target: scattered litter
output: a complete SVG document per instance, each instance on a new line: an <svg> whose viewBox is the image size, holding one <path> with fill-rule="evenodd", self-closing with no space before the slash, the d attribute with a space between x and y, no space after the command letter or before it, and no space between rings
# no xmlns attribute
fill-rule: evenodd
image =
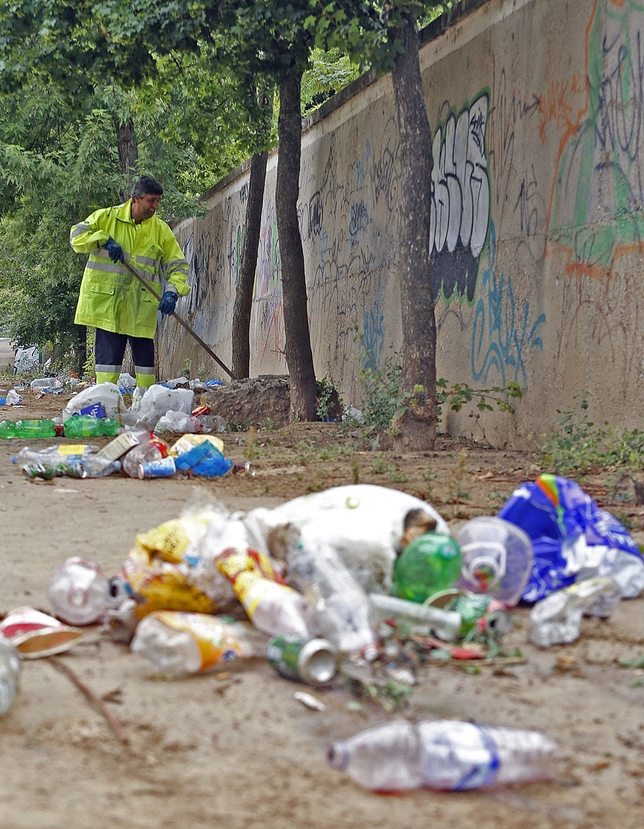
<svg viewBox="0 0 644 829"><path fill-rule="evenodd" d="M424 787L436 790L465 790L504 784L514 784L546 780L552 777L557 749L555 742L539 732L505 728L490 728L471 723L445 720L423 722L416 724L403 720L396 720L360 733L351 738L333 743L329 748L328 759L332 767L346 771L354 780L367 789L384 792L409 790Z"/></svg>
<svg viewBox="0 0 644 829"><path fill-rule="evenodd" d="M20 662L16 648L9 639L0 636L0 716L6 714L11 707L16 696L18 684L18 679L20 671Z"/></svg>
<svg viewBox="0 0 644 829"><path fill-rule="evenodd" d="M23 401L23 397L17 392L13 389L10 389L6 396L6 405L15 406L20 406Z"/></svg>
<svg viewBox="0 0 644 829"><path fill-rule="evenodd" d="M294 698L310 709L320 711L325 711L327 706L311 694L304 692L298 692L300 691L294 693Z"/></svg>
<svg viewBox="0 0 644 829"><path fill-rule="evenodd" d="M334 676L337 670L338 660L335 648L327 641L321 638L305 639L287 635L283 635L271 638L266 648L266 657L270 665L282 676L314 685L322 685L328 683Z"/></svg>
<svg viewBox="0 0 644 829"><path fill-rule="evenodd" d="M102 574L99 566L93 562L77 557L69 557L52 575L48 590L48 597L58 618L72 625L88 625L97 621L107 611L107 583Z"/></svg>
<svg viewBox="0 0 644 829"><path fill-rule="evenodd" d="M529 637L532 642L542 647L546 647L556 644L570 643L579 637L582 616L593 616L605 619L609 618L621 598L621 587L613 578L603 577L596 577L578 582L548 595L533 606L530 614L531 628Z"/></svg>
<svg viewBox="0 0 644 829"><path fill-rule="evenodd" d="M644 588L644 560L638 547L622 524L612 515L599 507L575 481L545 473L533 483L524 484L516 490L497 515L521 527L531 539L534 552L534 562L531 574L522 595L524 601L534 603L554 591L578 581L595 576L612 576L619 584L624 598L638 597Z"/></svg>
<svg viewBox="0 0 644 829"><path fill-rule="evenodd" d="M152 664L155 672L177 676L204 672L217 665L253 655L247 629L243 623L210 615L167 611L157 611L145 617L137 627L131 646L131 651L144 657Z"/></svg>
<svg viewBox="0 0 644 829"><path fill-rule="evenodd" d="M83 631L77 628L62 624L59 620L32 607L20 607L9 612L0 623L0 633L11 642L16 648L20 657L24 659L32 659L44 657L67 651L76 644L83 635Z"/></svg>

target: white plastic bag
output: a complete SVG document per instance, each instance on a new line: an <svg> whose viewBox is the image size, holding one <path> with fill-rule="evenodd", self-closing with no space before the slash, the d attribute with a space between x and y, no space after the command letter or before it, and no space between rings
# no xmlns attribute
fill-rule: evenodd
<svg viewBox="0 0 644 829"><path fill-rule="evenodd" d="M107 382L86 388L70 399L63 411L63 422L67 420L82 409L101 403L105 411L106 417L119 419L126 409L124 401L118 386L112 383Z"/></svg>
<svg viewBox="0 0 644 829"><path fill-rule="evenodd" d="M279 550L280 532L276 529L290 524L301 532L302 544L313 546L321 542L330 545L336 552L355 580L368 592L389 592L392 582L393 566L404 530L405 515L412 510L419 510L436 521L436 532L451 535L447 523L431 505L399 490L371 485L347 485L296 498L273 509L256 508L242 517L251 547L279 558L284 558L284 551ZM272 539L269 550L269 534Z"/></svg>
<svg viewBox="0 0 644 829"><path fill-rule="evenodd" d="M141 399L139 404L135 407L134 402L127 419L127 424L153 430L162 416L171 411L182 412L187 415L191 415L194 396L194 391L187 389L169 389L162 385L156 384L149 387Z"/></svg>

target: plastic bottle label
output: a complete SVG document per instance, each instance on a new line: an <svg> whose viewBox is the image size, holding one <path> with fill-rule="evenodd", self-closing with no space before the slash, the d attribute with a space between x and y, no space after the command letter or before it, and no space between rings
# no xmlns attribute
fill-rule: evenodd
<svg viewBox="0 0 644 829"><path fill-rule="evenodd" d="M222 622L214 617L171 611L158 611L153 616L168 627L189 634L198 647L201 658L201 664L200 671L205 671L212 667L219 662L226 662L244 656L242 645L226 628Z"/></svg>
<svg viewBox="0 0 644 829"><path fill-rule="evenodd" d="M288 594L300 595L296 591L289 587L270 580L254 572L245 571L236 578L233 586L237 597L251 619L258 605L264 600L274 598L279 604L286 600Z"/></svg>

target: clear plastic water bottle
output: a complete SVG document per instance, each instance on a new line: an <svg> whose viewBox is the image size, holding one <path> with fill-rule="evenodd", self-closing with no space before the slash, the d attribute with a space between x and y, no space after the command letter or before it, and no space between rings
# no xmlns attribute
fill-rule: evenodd
<svg viewBox="0 0 644 829"><path fill-rule="evenodd" d="M367 658L375 658L379 649L371 605L365 592L342 562L334 548L323 542L313 543L309 540L305 546L298 538L291 545L286 555L287 581L306 597L317 612L320 633L342 653L360 653Z"/></svg>
<svg viewBox="0 0 644 829"><path fill-rule="evenodd" d="M622 598L621 586L611 577L595 577L582 580L550 594L536 603L530 613L531 628L529 636L530 641L542 647L573 642L579 636L582 616L592 616L607 619Z"/></svg>
<svg viewBox="0 0 644 829"><path fill-rule="evenodd" d="M347 740L334 743L329 750L328 759L331 766L346 771L358 784L375 791L401 791L424 787L436 790L464 790L497 785L522 783L549 779L552 775L552 768L557 748L552 740L540 732L492 727L457 721L427 721L416 724L405 720L397 720L381 726L364 731Z"/></svg>
<svg viewBox="0 0 644 829"><path fill-rule="evenodd" d="M122 466L127 475L134 478L140 478L139 474L141 465L167 457L167 447L161 439L151 437L148 441L133 447L125 456L122 460Z"/></svg>
<svg viewBox="0 0 644 829"><path fill-rule="evenodd" d="M20 662L17 651L13 644L3 636L0 635L0 716L6 714L10 709L16 694L20 669Z"/></svg>
<svg viewBox="0 0 644 829"><path fill-rule="evenodd" d="M457 542L450 536L430 531L418 537L405 548L397 559L394 566L392 594L400 598L422 603L432 595L453 585L461 574L462 557Z"/></svg>
<svg viewBox="0 0 644 829"><path fill-rule="evenodd" d="M534 558L532 543L528 535L518 526L498 517L482 516L470 520L459 529L456 536L462 555L462 572L456 586L477 593L486 593L509 607L517 604L530 576Z"/></svg>
<svg viewBox="0 0 644 829"><path fill-rule="evenodd" d="M57 617L63 621L73 625L88 625L98 621L108 608L108 585L97 564L78 557L70 557L54 572L49 585L48 596Z"/></svg>

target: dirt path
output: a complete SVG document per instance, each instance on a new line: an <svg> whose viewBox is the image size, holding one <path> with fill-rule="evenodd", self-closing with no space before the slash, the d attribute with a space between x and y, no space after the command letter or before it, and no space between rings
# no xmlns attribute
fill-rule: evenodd
<svg viewBox="0 0 644 829"><path fill-rule="evenodd" d="M139 829L282 827L374 827L410 829L429 825L484 829L565 827L641 829L644 821L644 671L619 668L615 661L644 655L644 599L622 601L610 621L584 619L581 639L569 646L540 650L527 643L527 608L514 610L515 625L504 641L505 651L520 649L524 663L476 667L451 664L427 666L404 715L413 718L455 717L499 725L542 729L560 742L561 754L555 782L489 793L441 794L422 791L385 798L364 791L324 762L328 742L394 717L372 702L354 711L355 698L341 685L316 694L328 706L324 712L310 710L294 699L294 691L309 689L281 678L261 659L235 663L222 672L173 681L149 680L146 665L124 648L91 633L87 642L60 658L108 704L129 742L123 747L88 700L47 659L23 663L20 694L9 714L0 721L0 747L4 767L0 782L1 829ZM276 504L309 491L357 481L402 489L432 501L452 527L475 514L494 514L516 486L541 472L536 456L490 450L442 438L435 453L402 457L338 430L333 424L297 425L276 433L224 433L227 455L238 461L250 455L258 470L254 479L227 478L211 482L127 479L27 481L9 459L22 441L0 441L0 614L26 603L50 611L45 593L53 568L71 554L96 560L108 576L118 571L137 534L177 515L196 489L234 509ZM11 419L61 411L61 399L25 397L26 409L9 411ZM609 477L600 474L586 481L588 491L609 509ZM633 535L642 542L640 508L632 508Z"/></svg>

